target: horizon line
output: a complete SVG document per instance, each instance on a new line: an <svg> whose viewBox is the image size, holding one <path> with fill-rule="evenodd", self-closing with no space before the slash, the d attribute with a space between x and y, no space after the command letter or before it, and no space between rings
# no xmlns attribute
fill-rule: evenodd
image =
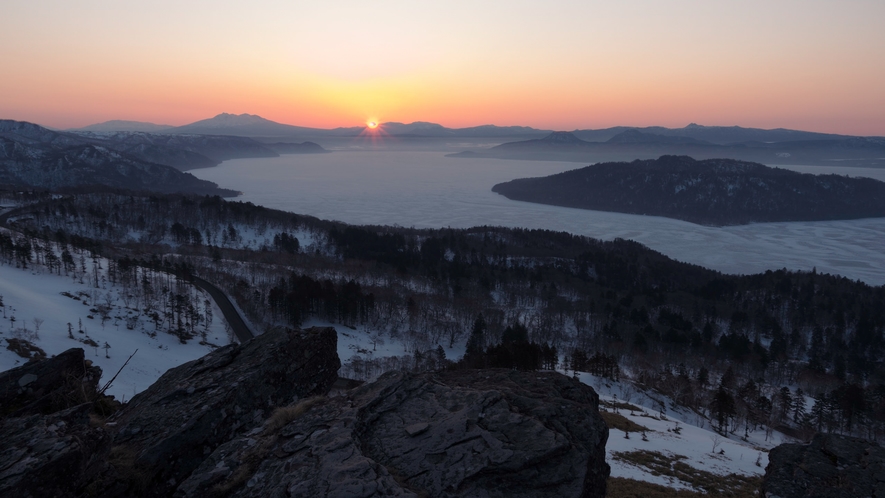
<svg viewBox="0 0 885 498"><path fill-rule="evenodd" d="M879 137L884 135L857 135L780 126L767 128L737 124L723 125L714 125L700 124L694 121L682 126L675 127L660 125L631 125L623 124L594 128L588 127L570 128L538 128L527 124L505 125L488 123L466 126L452 127L433 121L416 120L411 122L397 121L384 121L379 123L379 127L394 124L399 125L430 124L453 130L475 128L487 126L502 128L528 128L539 131L564 132L605 130L615 128L627 128L638 129L649 128L682 129L692 126L696 126L708 128L738 128L767 130L765 131L785 130L834 135L865 137ZM31 123L49 129L57 131L76 131L89 127L117 121L162 126L170 128L180 128L216 118L225 115L239 117L243 116L256 117L278 125L329 131L338 129L369 128L365 123L346 126L337 126L329 128L286 123L269 119L257 114L243 113L239 114L222 112L207 118L203 118L180 125L176 125L133 119L115 118L79 126L62 128L43 124L39 122L25 119L0 118ZM159 130L155 133L162 133L163 130Z"/></svg>

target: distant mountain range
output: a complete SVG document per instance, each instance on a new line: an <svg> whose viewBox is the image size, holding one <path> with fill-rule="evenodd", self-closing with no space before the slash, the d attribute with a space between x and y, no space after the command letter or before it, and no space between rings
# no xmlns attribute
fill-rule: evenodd
<svg viewBox="0 0 885 498"><path fill-rule="evenodd" d="M256 115L223 113L214 117L178 127L166 127L162 125L129 121L110 121L67 131L152 131L151 127L155 127L157 132L168 134L190 134L227 135L247 137L356 137L366 133L366 127L362 126L327 129L293 126L272 121ZM490 125L462 128L447 128L435 123L421 122L407 123L390 122L382 123L378 132L384 136L441 138L450 137L499 137L542 136L550 130L538 130L530 127L510 126L503 127Z"/></svg>
<svg viewBox="0 0 885 498"><path fill-rule="evenodd" d="M327 129L297 126L275 122L256 115L223 113L214 117L177 127L142 122L114 120L66 131L134 131L191 134L229 135L255 137L300 136L356 137L367 132L366 127L361 126ZM749 142L778 142L843 139L849 136L785 129L762 129L733 126L704 126L692 123L683 128L647 127L627 127L623 126L600 129L579 129L571 132L577 139L588 142L607 142L626 131L634 131L658 136L688 139L722 145ZM448 128L438 124L420 121L411 123L388 122L382 123L380 132L386 135L404 137L513 137L523 135L539 139L549 134L553 131L522 126L504 126L488 125L460 128Z"/></svg>
<svg viewBox="0 0 885 498"><path fill-rule="evenodd" d="M54 189L93 185L103 185L116 188L157 191L166 193L185 192L230 196L239 195L236 191L220 188L214 183L201 180L182 171L214 166L227 159L277 157L281 154L304 154L329 152L315 143L280 142L265 144L248 137L219 134L195 134L169 133L170 127L127 121L113 121L91 126L74 132L59 132L31 123L0 119L0 184ZM216 130L224 130L225 117L214 121ZM261 125L264 119L251 116L251 123ZM244 121L239 117L227 119L229 125ZM128 128L129 131L114 131L115 128ZM163 133L143 132L160 129Z"/></svg>
<svg viewBox="0 0 885 498"><path fill-rule="evenodd" d="M149 190L167 193L186 192L227 196L238 195L235 191L220 188L212 182L201 180L170 166L144 161L132 155L123 153L100 142L72 134L56 132L30 123L6 120L0 120L0 184L55 189L98 185L135 190Z"/></svg>
<svg viewBox="0 0 885 498"><path fill-rule="evenodd" d="M182 135L135 132L57 132L31 123L0 119L0 183L48 188L55 188L97 184L139 190L152 190L164 192L187 192L208 193L229 196L238 195L235 191L219 188L214 183L201 180L181 171L214 166L227 159L274 157L284 154L328 152L313 142L263 144L247 137L212 135Z"/></svg>
<svg viewBox="0 0 885 498"><path fill-rule="evenodd" d="M145 122L120 120L113 120L95 124L80 128L67 130L68 131L93 132L136 132L159 133L169 129L174 128L174 126L157 124Z"/></svg>
<svg viewBox="0 0 885 498"><path fill-rule="evenodd" d="M369 132L365 126L325 129L296 126L275 122L256 115L223 113L214 117L177 127L127 121L110 121L75 130L79 132L106 133L152 130L163 135L244 137L257 139L269 153L302 153L325 152L312 143L301 147L293 142L308 140L349 141L373 135L398 139L461 140L484 139L501 145L453 153L451 157L486 157L508 159L555 160L585 163L657 158L662 155L687 155L697 159L728 158L772 164L826 165L869 167L885 167L885 137L858 137L784 129L762 129L733 126L702 126L694 123L682 128L646 127L624 127L566 132L535 129L529 127L488 125L463 128L449 128L430 122L399 123L395 122L382 123L377 131ZM152 151L144 157L185 169L210 165L181 155ZM184 148L215 160L224 160L205 152L199 147ZM263 157L257 148L246 157ZM162 140L152 139L155 147ZM243 156L221 155L226 158Z"/></svg>
<svg viewBox="0 0 885 498"><path fill-rule="evenodd" d="M831 134L785 129L781 128L770 129L747 128L736 126L704 126L692 123L682 128L668 128L656 126L640 128L636 127L616 127L594 130L576 130L572 133L582 140L593 142L606 142L626 131L631 130L659 136L680 137L703 141L721 145L751 141L768 142L779 142L809 140L834 139L847 138L843 135Z"/></svg>
<svg viewBox="0 0 885 498"><path fill-rule="evenodd" d="M313 129L283 124L268 120L256 115L245 114L237 115L223 113L211 118L202 120L186 125L165 130L164 133L173 134L231 135L245 137L278 136L292 136L303 135Z"/></svg>
<svg viewBox="0 0 885 498"><path fill-rule="evenodd" d="M506 143L487 149L449 154L449 157L483 157L509 159L554 160L586 163L658 158L663 155L684 155L699 159L728 158L771 164L782 164L871 167L885 167L885 137L854 137L787 130L765 130L738 128L714 129L693 125L679 130L671 130L665 135L627 128L602 142L593 142L580 139L577 132L553 132L543 138ZM702 140L699 136L717 138L748 136L768 138L788 137L793 139L781 141L748 141L723 144Z"/></svg>
<svg viewBox="0 0 885 498"><path fill-rule="evenodd" d="M495 185L491 190L514 200L586 209L668 217L705 225L736 225L756 222L807 221L885 217L885 182L864 178L850 178L845 176L804 174L754 163L727 159L714 159L698 161L686 156L663 156L657 159L602 163L545 177L519 179Z"/></svg>

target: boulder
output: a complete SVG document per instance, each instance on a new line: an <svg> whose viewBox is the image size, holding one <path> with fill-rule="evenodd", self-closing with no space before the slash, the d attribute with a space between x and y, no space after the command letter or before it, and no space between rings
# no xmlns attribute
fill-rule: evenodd
<svg viewBox="0 0 885 498"><path fill-rule="evenodd" d="M821 498L885 496L885 449L874 443L860 439L832 434L817 434L810 444L783 444L771 450L762 487L763 495L767 498L789 498L810 497Z"/></svg>
<svg viewBox="0 0 885 498"><path fill-rule="evenodd" d="M557 373L502 370L465 370L449 372L412 374L395 372L337 397L307 400L274 413L266 425L218 447L178 488L176 496L191 497L218 494L241 496L392 496L604 497L609 468L604 459L608 431L598 412L598 397L591 387Z"/></svg>
<svg viewBox="0 0 885 498"><path fill-rule="evenodd" d="M33 361L7 371L0 373L0 417L14 417L37 414L47 414L81 404L93 398L102 372L100 368L85 360L83 348L73 348L48 359Z"/></svg>
<svg viewBox="0 0 885 498"><path fill-rule="evenodd" d="M337 334L333 328L313 328L305 330L275 330L259 336L243 344L223 347L201 358L170 370L148 389L137 395L109 421L114 441L114 454L126 456L117 467L121 473L136 476L138 489L130 487L126 493L166 496L221 444L263 423L274 408L296 402L303 398L327 393L336 379L340 363L337 354Z"/></svg>

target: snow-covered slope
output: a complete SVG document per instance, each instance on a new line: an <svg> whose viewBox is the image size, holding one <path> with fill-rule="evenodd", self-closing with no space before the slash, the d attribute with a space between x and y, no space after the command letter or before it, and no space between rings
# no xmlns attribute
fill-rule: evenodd
<svg viewBox="0 0 885 498"><path fill-rule="evenodd" d="M786 437L775 431L766 436L765 430L750 431L745 441L741 435L728 434L728 438L715 432L707 419L683 407L675 405L670 399L659 394L644 391L629 381L615 381L578 371L580 381L594 388L600 396L601 408L648 429L644 434L640 431L628 431L627 438L623 429L611 428L606 448L607 460L611 467L611 476L639 480L674 488L705 492L699 483L705 482L703 476L707 473L731 483L761 477L768 463L768 450L786 441ZM656 461L670 467L670 472L655 464ZM663 457L658 460L648 453L658 453ZM728 478L732 473L738 477Z"/></svg>
<svg viewBox="0 0 885 498"><path fill-rule="evenodd" d="M186 191L228 196L236 195L236 191L220 189L213 183L198 179L173 167L154 163L123 153L110 146L114 144L88 140L86 136L55 132L30 123L7 120L0 120L0 182L12 185L23 185L50 189L91 185L103 185L111 187L168 192L181 192ZM265 149L270 156L277 155L272 151Z"/></svg>
<svg viewBox="0 0 885 498"><path fill-rule="evenodd" d="M0 372L19 365L27 361L7 348L9 338L26 338L50 356L78 346L86 351L86 358L102 368L101 386L109 381L132 353L138 350L107 391L119 400L127 400L150 385L168 369L202 356L220 346L231 342L222 313L206 294L191 286L189 290L199 296L196 300L203 307L208 299L210 320L201 324L200 330L205 333L205 340L198 336L182 344L178 337L157 329L151 319L131 301L127 307L124 288L106 283L97 288L86 281L49 273L42 268L24 269L0 264L0 294L3 304L0 322ZM104 321L94 309L109 302L109 319ZM108 268L107 260L98 260L103 272Z"/></svg>

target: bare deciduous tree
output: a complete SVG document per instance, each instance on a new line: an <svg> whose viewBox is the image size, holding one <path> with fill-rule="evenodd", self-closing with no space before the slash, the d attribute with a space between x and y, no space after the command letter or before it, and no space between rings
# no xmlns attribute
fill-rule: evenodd
<svg viewBox="0 0 885 498"><path fill-rule="evenodd" d="M712 442L712 452L715 453L723 441L723 437L718 434L715 434L710 436L710 438Z"/></svg>
<svg viewBox="0 0 885 498"><path fill-rule="evenodd" d="M35 339L39 340L39 336L40 328L44 321L43 319L38 318L34 317L36 318L33 318L33 323L35 328L34 335Z"/></svg>

